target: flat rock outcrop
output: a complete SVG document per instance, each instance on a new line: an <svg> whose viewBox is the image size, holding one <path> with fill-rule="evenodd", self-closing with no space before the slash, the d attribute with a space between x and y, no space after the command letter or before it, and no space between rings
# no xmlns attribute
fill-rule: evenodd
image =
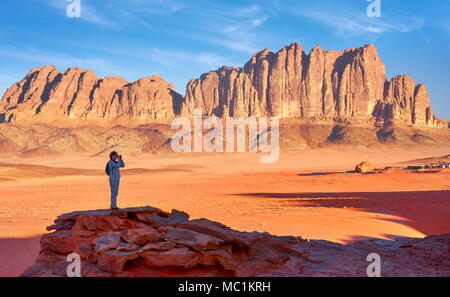
<svg viewBox="0 0 450 297"><path fill-rule="evenodd" d="M57 218L54 225L47 228L54 231L43 236L41 240L41 249L37 262L24 272L22 276L66 276L67 262L67 255L77 253L81 259L81 275L86 277L139 276L366 276L368 253L378 253L381 258L381 276L450 276L450 234L419 239L400 238L394 241L375 239L360 241L349 245L345 245L319 240L308 240L291 236L274 236L267 233L251 232L239 232L216 222L205 219L189 219L188 214L175 210L170 213L151 207L142 207L116 210L79 211L62 215Z"/></svg>

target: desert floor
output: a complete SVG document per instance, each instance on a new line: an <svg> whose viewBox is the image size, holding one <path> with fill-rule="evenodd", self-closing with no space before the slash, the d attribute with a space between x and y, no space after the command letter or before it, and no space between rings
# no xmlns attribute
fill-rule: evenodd
<svg viewBox="0 0 450 297"><path fill-rule="evenodd" d="M450 232L450 170L430 170L423 172L397 170L374 174L347 173L359 162L367 160L380 167L408 160L446 155L450 153L448 147L394 148L339 147L297 152L281 152L279 163L262 165L258 154L192 154L124 156L127 168L123 170L119 203L120 208L149 205L169 211L174 208L188 212L192 218L206 217L242 231L265 231L279 235L293 235L311 239L323 239L344 243L371 237L388 238L399 236L419 237ZM45 158L19 159L11 157L0 157L0 276L17 276L32 264L39 251L39 237L56 216L70 211L108 208L109 204L109 190L107 177L104 173L105 158Z"/></svg>

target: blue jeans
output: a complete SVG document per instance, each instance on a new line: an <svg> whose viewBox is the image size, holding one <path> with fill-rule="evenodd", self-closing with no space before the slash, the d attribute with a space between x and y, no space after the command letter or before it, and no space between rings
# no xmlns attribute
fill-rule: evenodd
<svg viewBox="0 0 450 297"><path fill-rule="evenodd" d="M110 208L117 208L117 198L119 189L120 179L110 179L109 182L110 183L111 195L110 199L111 201Z"/></svg>

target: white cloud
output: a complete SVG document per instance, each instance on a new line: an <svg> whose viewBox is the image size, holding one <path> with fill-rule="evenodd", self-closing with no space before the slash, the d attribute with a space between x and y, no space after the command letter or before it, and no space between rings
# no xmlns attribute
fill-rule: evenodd
<svg viewBox="0 0 450 297"><path fill-rule="evenodd" d="M178 69L183 69L183 67L187 66L191 69L204 69L208 71L220 67L220 66L234 64L229 57L213 52L193 52L178 50L167 48L146 47L118 48L106 46L97 46L74 43L70 43L71 46L92 50L109 54L132 58L144 61L149 61L160 66Z"/></svg>
<svg viewBox="0 0 450 297"><path fill-rule="evenodd" d="M257 13L261 10L259 6L255 4L251 4L253 5L245 6L247 7L237 8L238 9L234 10L234 14L242 16L246 16L253 15Z"/></svg>
<svg viewBox="0 0 450 297"><path fill-rule="evenodd" d="M255 4L250 5L234 4L224 1L188 0L184 2L185 6L180 17L184 22L176 22L179 20L175 19L170 24L176 28L168 34L178 34L185 38L196 40L214 45L218 45L239 53L251 54L255 52L262 40L262 34L257 29L269 20L271 14L269 9ZM177 27L182 32L177 32Z"/></svg>
<svg viewBox="0 0 450 297"><path fill-rule="evenodd" d="M108 0L108 8L117 11L122 11L126 10L134 14L141 14L162 15L166 15L176 13L181 11L189 7L187 3L185 3L189 1L167 0L127 0L125 5L124 0Z"/></svg>
<svg viewBox="0 0 450 297"><path fill-rule="evenodd" d="M185 1L173 0L128 0L125 6L122 0L111 0L102 5L101 14L99 6L94 6L95 2L86 0L82 0L82 20L98 25L107 26L112 29L118 29L128 26L137 26L151 30L155 30L155 26L152 22L152 16L156 15L160 17L178 13L183 14L180 20L189 20L178 25L182 30L191 30L186 35L175 30L167 33L175 35L180 34L185 38L190 38L214 45L218 45L239 53L251 54L257 51L259 36L254 30L264 24L269 18L266 10L255 4L244 6L206 0ZM46 0L46 4L64 13L68 2L61 0ZM171 26L177 27L179 21L176 17L171 16ZM213 56L209 55L211 60ZM104 15L108 15L107 19Z"/></svg>
<svg viewBox="0 0 450 297"><path fill-rule="evenodd" d="M268 19L268 16L265 16L251 20L252 26L254 27L258 27L265 23Z"/></svg>
<svg viewBox="0 0 450 297"><path fill-rule="evenodd" d="M8 88L9 88L15 83L19 81L23 78L23 74L11 73L11 72L7 74L0 74L0 100L1 100L4 94Z"/></svg>
<svg viewBox="0 0 450 297"><path fill-rule="evenodd" d="M199 64L203 67L213 69L224 65L226 59L218 54L210 52L192 53L181 51L168 50L166 49L153 48L148 51L148 54L142 55L137 56L163 65L169 67L173 67L178 68L182 65L193 65L190 67L194 67Z"/></svg>
<svg viewBox="0 0 450 297"><path fill-rule="evenodd" d="M130 72L121 70L111 63L103 59L97 58L80 58L68 54L49 51L43 51L32 48L21 49L3 46L0 46L0 56L5 58L21 60L34 63L38 66L55 65L61 70L71 67L77 67L87 69L91 69L95 72L107 75L121 75L127 77L132 76L135 74Z"/></svg>
<svg viewBox="0 0 450 297"><path fill-rule="evenodd" d="M257 29L270 19L270 15L255 5L250 7L239 8L221 7L219 8L215 7L213 12L206 9L200 9L192 12L202 19L202 23L198 24L189 24L193 29L184 36L207 43L221 46L236 52L247 54L252 54L256 52L263 41L265 33Z"/></svg>
<svg viewBox="0 0 450 297"><path fill-rule="evenodd" d="M94 24L108 27L112 29L120 29L131 26L136 26L154 31L160 28L168 34L201 41L207 43L224 47L236 52L251 54L255 52L262 41L261 33L256 30L270 19L272 11L268 2L263 7L256 4L245 5L234 4L224 1L200 0L127 0L125 5L123 0L109 0L98 4L93 0L82 0L82 20ZM64 0L44 0L46 4L64 13L68 3ZM165 24L161 22L161 17L167 17L168 28L161 27ZM152 21L156 15L158 19L158 24Z"/></svg>
<svg viewBox="0 0 450 297"><path fill-rule="evenodd" d="M388 32L409 32L422 28L425 22L425 19L415 16L402 16L398 13L394 18L384 13L381 18L371 18L367 16L365 10L356 10L356 9L344 6L324 6L316 9L307 9L303 8L294 11L295 14L330 26L336 29L339 34L352 36L366 34L380 34Z"/></svg>

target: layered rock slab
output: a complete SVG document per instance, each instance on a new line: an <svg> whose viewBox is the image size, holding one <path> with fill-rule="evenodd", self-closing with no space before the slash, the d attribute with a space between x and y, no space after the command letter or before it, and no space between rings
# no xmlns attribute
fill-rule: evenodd
<svg viewBox="0 0 450 297"><path fill-rule="evenodd" d="M54 225L47 228L54 231L43 236L41 242L41 251L35 264L24 272L22 276L51 276L62 277L66 276L67 262L67 254L76 253L81 257L81 272L82 276L226 276L366 276L367 259L368 253L378 253L382 260L382 276L450 276L450 234L419 239L400 238L393 241L377 239L360 241L349 245L345 245L319 240L308 240L291 236L274 236L267 233L253 232L239 232L219 223L204 219L190 219L186 213L174 210L170 213L151 207L114 210L81 211L62 215L57 218Z"/></svg>

